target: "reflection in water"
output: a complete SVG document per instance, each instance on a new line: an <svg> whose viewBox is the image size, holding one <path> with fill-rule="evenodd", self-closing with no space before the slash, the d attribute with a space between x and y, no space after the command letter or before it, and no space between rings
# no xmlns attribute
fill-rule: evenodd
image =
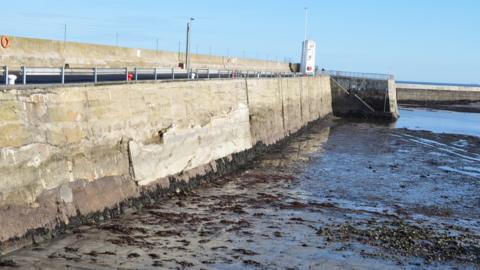
<svg viewBox="0 0 480 270"><path fill-rule="evenodd" d="M480 137L480 113L472 113L456 112L440 110L401 108L400 113L401 116L394 126L397 128L404 128L414 130L425 130L437 133L462 134Z"/></svg>
<svg viewBox="0 0 480 270"><path fill-rule="evenodd" d="M314 126L310 132L304 134L293 140L284 148L277 149L280 151L274 151L264 154L258 161L257 168L264 167L274 167L281 168L293 162L306 162L309 160L312 153L319 154L323 153L323 146L328 140L330 133L330 127L318 126Z"/></svg>

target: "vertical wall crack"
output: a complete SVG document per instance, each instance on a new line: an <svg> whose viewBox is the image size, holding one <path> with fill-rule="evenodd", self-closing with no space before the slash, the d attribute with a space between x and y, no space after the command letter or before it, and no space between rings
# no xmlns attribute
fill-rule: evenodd
<svg viewBox="0 0 480 270"><path fill-rule="evenodd" d="M131 150L130 143L132 140L131 138L127 138L123 137L121 141L121 144L126 143L127 145L127 151L129 166L129 174L131 177L131 178L135 180L135 171L134 169L132 155ZM138 186L138 183L137 184Z"/></svg>
<svg viewBox="0 0 480 270"><path fill-rule="evenodd" d="M303 124L303 85L302 80L299 80L300 86L300 115L301 121Z"/></svg>
<svg viewBox="0 0 480 270"><path fill-rule="evenodd" d="M249 99L249 93L248 84L248 80L249 79L245 78L245 91L247 103L248 108L250 106Z"/></svg>
<svg viewBox="0 0 480 270"><path fill-rule="evenodd" d="M283 88L281 86L281 79L277 79L278 83L278 88L280 93L282 108L282 121L284 133L286 134L287 132L285 124L285 114L284 101Z"/></svg>

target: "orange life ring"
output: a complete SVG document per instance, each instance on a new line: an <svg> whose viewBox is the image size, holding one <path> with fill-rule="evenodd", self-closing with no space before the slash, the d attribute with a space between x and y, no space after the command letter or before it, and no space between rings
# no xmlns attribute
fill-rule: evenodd
<svg viewBox="0 0 480 270"><path fill-rule="evenodd" d="M7 37L9 36L2 36L0 41L1 45L3 48L7 48L9 47L11 43L9 38Z"/></svg>

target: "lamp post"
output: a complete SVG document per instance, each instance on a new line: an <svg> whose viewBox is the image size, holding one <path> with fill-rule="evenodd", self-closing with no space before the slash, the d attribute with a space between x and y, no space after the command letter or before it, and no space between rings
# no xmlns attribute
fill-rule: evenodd
<svg viewBox="0 0 480 270"><path fill-rule="evenodd" d="M308 15L308 7L303 8L305 9L305 16L304 31L304 40L307 40L307 31Z"/></svg>
<svg viewBox="0 0 480 270"><path fill-rule="evenodd" d="M189 72L191 63L190 62L190 47L191 39L190 35L192 24L192 23L194 20L194 18L190 18L189 22L187 22L187 27L186 46L186 54L185 65L187 72Z"/></svg>
<svg viewBox="0 0 480 270"><path fill-rule="evenodd" d="M66 43L67 39L67 24L64 24L64 43Z"/></svg>

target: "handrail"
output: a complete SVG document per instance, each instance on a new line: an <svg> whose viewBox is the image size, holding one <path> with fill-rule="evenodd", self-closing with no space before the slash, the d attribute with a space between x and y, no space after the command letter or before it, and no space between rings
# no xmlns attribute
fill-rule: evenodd
<svg viewBox="0 0 480 270"><path fill-rule="evenodd" d="M379 80L387 80L394 79L394 76L390 74L372 73L353 72L347 71L327 70L323 70L318 73L322 74L326 74L335 77L344 77L357 78L361 78Z"/></svg>
<svg viewBox="0 0 480 270"><path fill-rule="evenodd" d="M55 83L64 84L67 82L94 82L103 81L156 80L160 79L164 80L169 79L210 79L215 78L219 79L236 78L241 78L288 77L298 77L298 73L251 70L211 69L207 68L202 68L186 70L175 67L137 67L130 69L125 67L121 68L103 68L95 67L91 68L49 67L30 67L22 66L20 70L9 71L8 66L0 67L0 71L3 75L4 81L0 83L7 85L10 83L8 78L8 74L17 75L20 84L30 84L34 79L34 83ZM37 77L32 79L30 76Z"/></svg>
<svg viewBox="0 0 480 270"><path fill-rule="evenodd" d="M23 66L20 71L9 71L8 66L4 66L0 69L3 74L3 81L1 84L9 85L8 74L15 74L20 75L21 84L27 84L27 76L59 76L57 83L64 84L66 77L79 76L92 76L91 82L97 83L100 75L102 81L106 81L105 76L118 76L123 75L123 79L127 81L131 80L150 79L156 80L161 79L183 79L240 78L238 77L249 78L297 77L306 76L305 74L290 72L279 72L260 70L230 70L226 69L220 70L206 68L202 68L187 70L176 67L135 67L134 69L122 68L82 68L48 67L27 67ZM321 70L317 75L325 74L334 77L345 77L381 80L387 80L394 79L393 75L386 74L353 72L330 70ZM118 81L118 77L112 81Z"/></svg>

